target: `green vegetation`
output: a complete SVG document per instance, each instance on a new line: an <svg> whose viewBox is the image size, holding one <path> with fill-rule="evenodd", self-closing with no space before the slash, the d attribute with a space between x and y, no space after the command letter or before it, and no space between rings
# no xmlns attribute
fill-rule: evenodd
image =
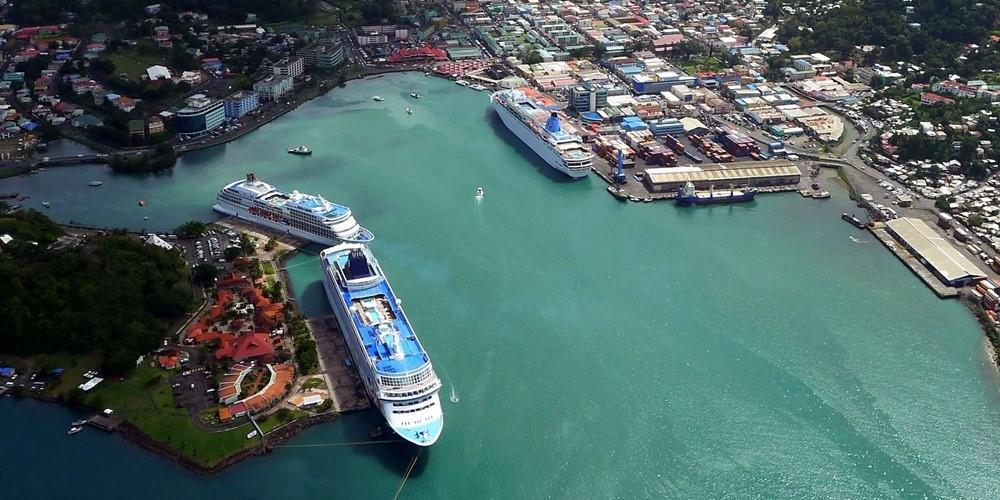
<svg viewBox="0 0 1000 500"><path fill-rule="evenodd" d="M114 156L109 163L111 169L119 172L134 173L148 173L155 172L171 168L175 164L177 155L173 147L167 143L162 143L157 145L153 152L140 155L131 156L119 155Z"/></svg>
<svg viewBox="0 0 1000 500"><path fill-rule="evenodd" d="M169 383L161 380L163 371L143 364L122 382L106 381L84 396L78 393L77 398L83 403L95 409L112 408L117 414L133 423L153 439L165 443L202 465L209 466L242 449L260 443L255 439L246 439L246 434L253 430L249 423L231 431L212 433L206 432L194 426L191 416L186 409L175 407Z"/></svg>
<svg viewBox="0 0 1000 500"><path fill-rule="evenodd" d="M207 224L201 220L192 219L178 226L174 229L174 233L178 236L184 238L194 238L205 232L207 228Z"/></svg>
<svg viewBox="0 0 1000 500"><path fill-rule="evenodd" d="M275 269L273 263L269 261L265 261L261 263L263 273L266 275L271 275L275 274Z"/></svg>
<svg viewBox="0 0 1000 500"><path fill-rule="evenodd" d="M321 387L325 386L325 381L321 378L311 378L303 383L302 388L303 390L307 390Z"/></svg>
<svg viewBox="0 0 1000 500"><path fill-rule="evenodd" d="M308 326L304 317L300 315L297 315L287 322L288 329L293 338L295 349L295 360L298 366L300 374L307 374L313 372L318 366L318 354Z"/></svg>
<svg viewBox="0 0 1000 500"><path fill-rule="evenodd" d="M714 72L721 71L727 68L724 62L713 56L703 56L680 63L680 67L687 73L692 74L702 71L709 71Z"/></svg>
<svg viewBox="0 0 1000 500"><path fill-rule="evenodd" d="M273 430L279 426L296 419L309 415L309 413L305 411L297 409L282 408L269 415L264 420L258 420L258 425L265 434Z"/></svg>
<svg viewBox="0 0 1000 500"><path fill-rule="evenodd" d="M890 63L917 60L927 65L933 74L940 76L954 70L956 60L970 43L982 44L995 26L1000 10L1000 1L969 2L962 0L916 0L908 4L901 0L846 0L840 7L829 10L816 10L812 13L797 12L780 24L779 39L784 40L793 53L822 52L833 53L835 58L847 58L853 55L858 46L872 45L878 48L865 55L865 65L877 61ZM961 74L974 71L979 62L970 60L962 64ZM903 15L906 6L915 7L911 15ZM920 28L910 27L907 23L918 23ZM769 8L767 12L772 13L777 9Z"/></svg>
<svg viewBox="0 0 1000 500"><path fill-rule="evenodd" d="M209 287L214 285L215 280L219 274L219 270L215 265L209 264L198 264L193 270L192 276L194 281L203 287Z"/></svg>
<svg viewBox="0 0 1000 500"><path fill-rule="evenodd" d="M89 237L87 244L60 252L45 250L45 246L62 232L43 215L34 210L0 218L0 230L13 234L15 241L5 247L0 263L0 282L5 284L4 294L0 294L0 317L4 318L4 328L0 330L0 343L8 353L22 355L32 355L59 352L78 354L94 353L100 356L102 369L112 373L120 373L134 366L135 360L155 347L167 332L168 327L188 310L192 302L192 294L187 282L187 267L178 255L119 234Z"/></svg>
<svg viewBox="0 0 1000 500"><path fill-rule="evenodd" d="M170 66L170 61L169 52L156 50L152 51L141 51L137 48L121 48L107 56L107 61L112 64L114 76L125 74L131 79L138 81L142 76L146 74L146 70L149 66L158 65ZM100 70L107 70L104 66Z"/></svg>

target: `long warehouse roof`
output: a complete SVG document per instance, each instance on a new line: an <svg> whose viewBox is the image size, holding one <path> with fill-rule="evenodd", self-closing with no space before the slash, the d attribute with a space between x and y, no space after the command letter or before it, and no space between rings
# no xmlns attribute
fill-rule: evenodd
<svg viewBox="0 0 1000 500"><path fill-rule="evenodd" d="M949 281L953 281L969 276L975 276L986 277L985 273L962 253L936 232L922 220L913 218L897 218L885 223L889 227L924 259Z"/></svg>
<svg viewBox="0 0 1000 500"><path fill-rule="evenodd" d="M792 164L779 165L741 168L704 169L697 167L675 167L646 169L646 174L652 183L657 184L665 183L692 182L725 181L739 179L748 179L776 177L801 176L800 168Z"/></svg>

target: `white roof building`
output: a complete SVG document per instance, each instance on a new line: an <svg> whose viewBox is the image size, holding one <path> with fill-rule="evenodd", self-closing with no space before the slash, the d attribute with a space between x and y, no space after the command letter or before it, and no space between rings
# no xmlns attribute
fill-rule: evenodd
<svg viewBox="0 0 1000 500"><path fill-rule="evenodd" d="M151 233L147 235L141 240L146 244L156 246L168 250L173 250L173 245L164 240L155 234Z"/></svg>
<svg viewBox="0 0 1000 500"><path fill-rule="evenodd" d="M155 65L147 68L146 73L150 80L167 80L171 79L171 74L168 68L164 66L160 65Z"/></svg>

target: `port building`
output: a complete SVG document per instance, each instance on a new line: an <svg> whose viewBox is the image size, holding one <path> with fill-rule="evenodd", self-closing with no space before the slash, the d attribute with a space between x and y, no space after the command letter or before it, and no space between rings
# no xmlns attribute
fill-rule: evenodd
<svg viewBox="0 0 1000 500"><path fill-rule="evenodd" d="M177 112L177 129L179 137L185 139L195 138L208 134L225 122L225 106L223 101L209 98L202 94L195 94L187 99L185 107Z"/></svg>
<svg viewBox="0 0 1000 500"><path fill-rule="evenodd" d="M664 192L675 191L691 181L697 189L718 188L727 188L731 185L736 187L747 186L757 187L791 185L799 184L801 177L801 170L794 164L786 160L774 160L770 161L752 161L655 168L646 169L643 182L650 192Z"/></svg>
<svg viewBox="0 0 1000 500"><path fill-rule="evenodd" d="M897 218L886 222L887 231L891 235L924 263L941 281L950 286L965 286L987 277L985 273L974 263L922 220L914 218Z"/></svg>

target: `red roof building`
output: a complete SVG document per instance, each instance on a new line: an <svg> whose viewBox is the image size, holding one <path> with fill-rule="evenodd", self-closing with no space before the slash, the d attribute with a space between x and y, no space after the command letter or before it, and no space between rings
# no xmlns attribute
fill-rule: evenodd
<svg viewBox="0 0 1000 500"><path fill-rule="evenodd" d="M220 347L216 352L216 358L219 359L229 358L235 361L241 361L256 358L268 358L274 355L274 348L268 334L259 332L257 333L250 333L242 335L234 340L223 339Z"/></svg>
<svg viewBox="0 0 1000 500"><path fill-rule="evenodd" d="M407 62L407 61L431 59L437 61L444 61L448 60L446 52L438 48L427 46L415 48L404 48L397 51L386 58L386 62L390 63Z"/></svg>

